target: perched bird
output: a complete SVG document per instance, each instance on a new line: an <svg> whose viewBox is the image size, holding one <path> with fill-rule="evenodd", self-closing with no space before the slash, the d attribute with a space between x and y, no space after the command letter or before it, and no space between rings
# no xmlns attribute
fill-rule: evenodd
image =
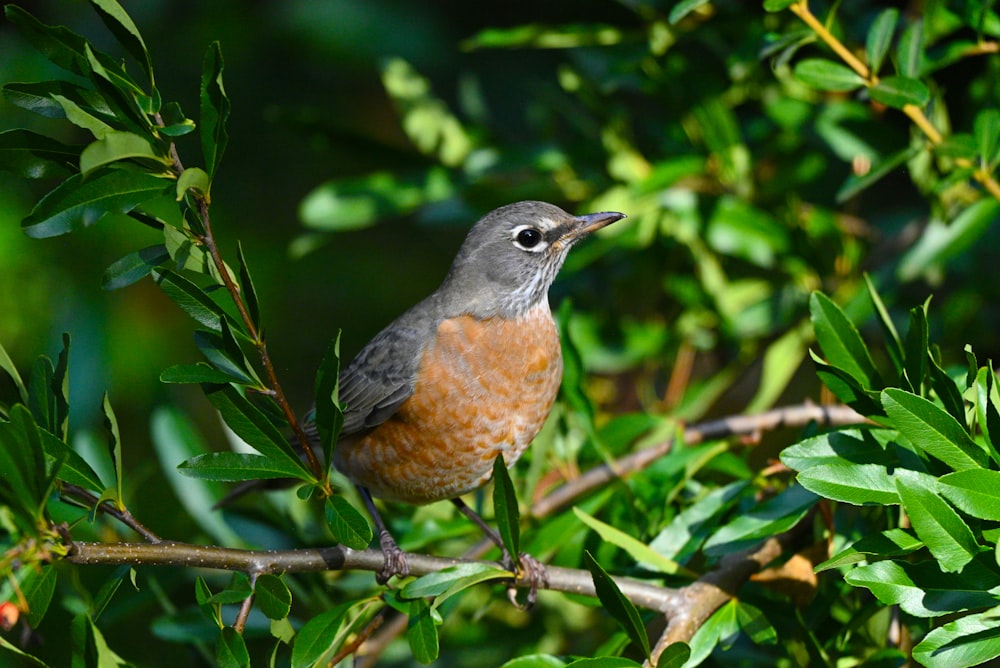
<svg viewBox="0 0 1000 668"><path fill-rule="evenodd" d="M607 212L573 216L554 205L533 200L506 205L487 214L472 227L442 283L433 293L380 331L340 374L339 399L344 408L344 423L334 454L335 467L358 486L377 525L386 562L378 580L408 572L404 558L379 517L370 497L418 505L449 498L467 515L473 512L458 498L489 482L498 453L512 467L541 429L557 395L563 368L559 337L550 310L547 293L569 250L588 234L625 217L623 213Z"/></svg>

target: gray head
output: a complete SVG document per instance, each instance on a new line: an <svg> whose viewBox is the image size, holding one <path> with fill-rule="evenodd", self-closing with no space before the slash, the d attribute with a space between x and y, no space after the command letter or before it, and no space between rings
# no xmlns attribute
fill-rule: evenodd
<svg viewBox="0 0 1000 668"><path fill-rule="evenodd" d="M453 313L464 313L483 318L492 316L519 317L546 298L548 290L572 246L590 233L625 217L623 213L607 212L573 216L554 205L538 201L522 201L499 208L485 215L471 229L457 255L439 293L445 309Z"/></svg>

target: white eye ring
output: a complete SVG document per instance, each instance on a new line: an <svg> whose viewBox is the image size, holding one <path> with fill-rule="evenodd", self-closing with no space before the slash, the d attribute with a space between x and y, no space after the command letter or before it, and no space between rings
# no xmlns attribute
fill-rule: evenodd
<svg viewBox="0 0 1000 668"><path fill-rule="evenodd" d="M539 252L545 249L549 245L545 242L543 233L536 227L528 225L525 225L516 227L512 232L513 242L516 247L529 252Z"/></svg>

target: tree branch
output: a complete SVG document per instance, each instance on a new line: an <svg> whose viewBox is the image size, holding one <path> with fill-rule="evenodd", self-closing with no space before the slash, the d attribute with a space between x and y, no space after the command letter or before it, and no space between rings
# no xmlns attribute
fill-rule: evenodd
<svg viewBox="0 0 1000 668"><path fill-rule="evenodd" d="M783 427L802 427L812 422L825 426L834 426L865 423L866 419L848 406L838 405L823 406L809 403L779 408L756 415L727 417L690 426L683 431L682 442L686 445L692 445L706 441L738 436L753 435ZM613 480L643 469L671 451L675 443L675 439L669 439L651 447L638 451L609 464L599 465L554 490L534 504L528 512L534 518L543 518L563 508L581 496L601 487Z"/></svg>

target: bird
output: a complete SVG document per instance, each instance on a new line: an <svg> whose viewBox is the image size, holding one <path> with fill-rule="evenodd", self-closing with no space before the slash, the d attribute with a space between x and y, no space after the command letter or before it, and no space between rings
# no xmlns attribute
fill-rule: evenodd
<svg viewBox="0 0 1000 668"><path fill-rule="evenodd" d="M593 232L626 217L620 212L604 212L575 216L548 202L521 201L492 210L472 226L439 287L376 334L340 373L338 399L343 411L343 423L334 451L334 467L356 485L377 528L386 564L376 577L380 583L409 572L406 561L378 513L371 498L420 505L448 499L480 525L505 552L497 534L460 499L487 484L493 476L493 463L498 455L512 468L540 431L556 399L563 372L561 344L548 301L548 291L572 247ZM315 423L305 425L311 441L319 442Z"/></svg>

